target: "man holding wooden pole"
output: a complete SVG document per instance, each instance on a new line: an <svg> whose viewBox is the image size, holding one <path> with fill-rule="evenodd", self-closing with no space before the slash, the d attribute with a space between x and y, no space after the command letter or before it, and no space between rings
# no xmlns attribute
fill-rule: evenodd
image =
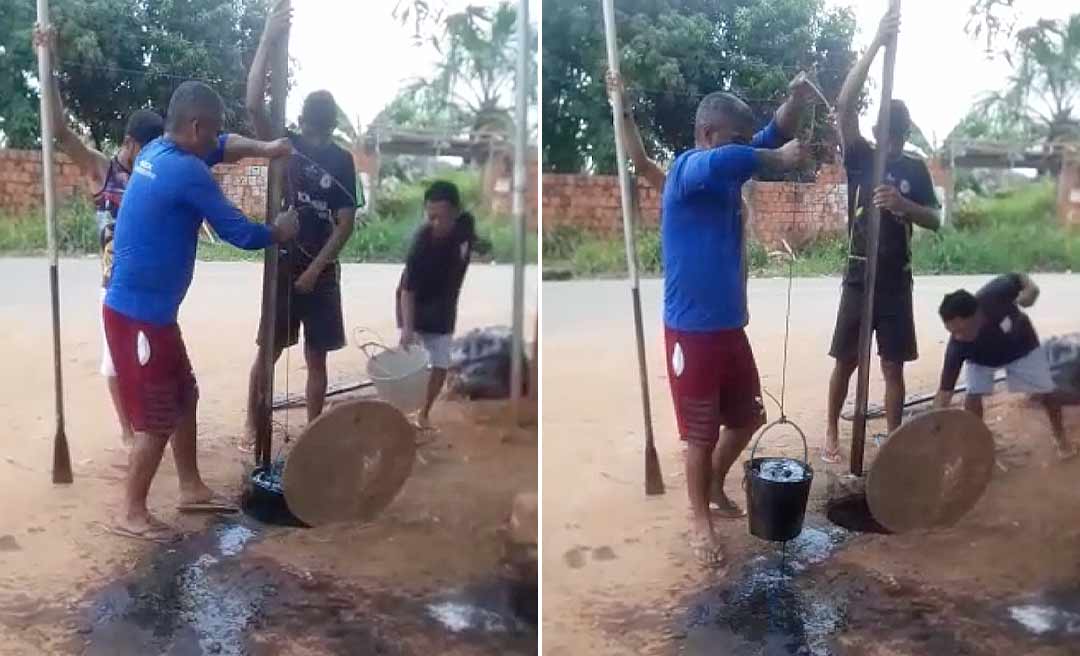
<svg viewBox="0 0 1080 656"><path fill-rule="evenodd" d="M182 82L171 98L163 136L146 146L134 166L117 222L113 271L103 310L106 337L116 370L122 404L136 434L130 453L123 511L109 530L122 536L168 543L178 533L151 515L147 507L147 496L167 442L172 443L180 489L179 511L235 510L235 506L214 494L201 479L196 460L196 413L198 389L176 317L193 277L198 230L205 216L221 238L239 248L255 250L293 239L299 229L295 212L282 213L271 227L250 221L226 199L207 167L222 160L228 135L220 135L224 105L217 93L201 82Z"/></svg>
<svg viewBox="0 0 1080 656"><path fill-rule="evenodd" d="M912 125L907 108L900 100L889 100L887 125L880 122L873 128L879 144L886 143L884 174L876 179L874 167L877 149L858 133L858 99L877 52L895 39L899 26L899 10L893 8L883 18L871 46L847 76L835 105L847 172L850 246L839 308L830 350L835 362L829 385L826 443L820 457L827 463L840 463L838 420L852 374L859 364L860 330L866 308L865 292L870 273L875 273L870 330L876 333L882 372L885 380L885 403L889 432L899 427L905 393L903 364L918 357L913 313L910 242L914 224L935 231L940 225L939 206L927 166L923 160L903 152ZM880 212L876 257L871 257L871 210Z"/></svg>

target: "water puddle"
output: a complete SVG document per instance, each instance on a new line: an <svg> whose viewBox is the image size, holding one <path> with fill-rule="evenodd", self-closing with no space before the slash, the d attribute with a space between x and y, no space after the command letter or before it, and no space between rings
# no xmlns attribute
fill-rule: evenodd
<svg viewBox="0 0 1080 656"><path fill-rule="evenodd" d="M722 654L729 656L788 655L825 656L830 654L831 637L845 625L847 600L840 590L808 580L802 575L810 566L824 561L847 539L847 532L834 526L806 526L799 536L771 553L757 557L746 564L734 583L718 591L708 591L692 605L681 653L693 655Z"/></svg>
<svg viewBox="0 0 1080 656"><path fill-rule="evenodd" d="M477 632L502 633L524 636L536 636L537 618L537 590L535 586L521 585L506 580L490 584L470 586L430 602L426 607L427 614L453 633Z"/></svg>
<svg viewBox="0 0 1080 656"><path fill-rule="evenodd" d="M273 592L273 580L264 569L245 570L220 566L224 561L237 555L257 534L255 527L237 523L222 523L201 534L192 536L175 546L161 551L135 577L113 583L98 594L91 603L86 655L117 656L155 654L216 654L241 656L246 653L245 634L248 627L258 616L264 599Z"/></svg>
<svg viewBox="0 0 1080 656"><path fill-rule="evenodd" d="M1008 617L1026 633L1041 639L1065 639L1075 642L1080 642L1080 588L1075 589L1051 591L1030 598L1021 603L1010 605L1007 609Z"/></svg>
<svg viewBox="0 0 1080 656"><path fill-rule="evenodd" d="M214 525L207 530L154 554L131 574L94 594L78 631L83 641L79 652L91 656L199 656L203 655L242 656L258 653L275 653L292 639L303 639L323 646L330 655L357 656L423 653L430 650L418 646L414 652L404 645L476 645L500 654L536 654L536 587L531 587L531 619L522 609L529 609L529 598L519 587L502 580L461 589L424 600L406 598L388 592L345 589L331 575L298 575L283 571L278 563L243 554L244 548L259 537L261 525L243 517Z"/></svg>

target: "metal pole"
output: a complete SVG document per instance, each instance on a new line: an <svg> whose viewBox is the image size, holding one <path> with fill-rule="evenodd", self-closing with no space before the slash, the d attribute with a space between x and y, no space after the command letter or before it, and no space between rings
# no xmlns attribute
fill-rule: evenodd
<svg viewBox="0 0 1080 656"><path fill-rule="evenodd" d="M635 240L634 212L635 204L626 162L626 153L623 141L624 130L623 99L617 92L612 97L617 162L627 266L634 314L640 380L642 393L646 440L646 494L663 494L664 489L653 439L640 301L638 264ZM615 75L619 75L619 59L617 46L613 0L602 0L607 57L609 70Z"/></svg>
<svg viewBox="0 0 1080 656"><path fill-rule="evenodd" d="M851 474L862 476L869 380L870 346L872 334L880 225L880 211L872 202L866 217L868 224L862 312L858 348L858 369L852 442L851 463ZM896 40L894 36L885 46L885 52L881 101L878 117L878 132L874 158L871 191L881 184L884 177L889 146L888 130L896 53ZM899 12L901 0L889 0L889 12Z"/></svg>
<svg viewBox="0 0 1080 656"><path fill-rule="evenodd" d="M523 372L522 368L524 317L524 280L525 258L527 165L526 161L528 144L527 105L529 78L529 29L527 0L520 0L518 4L517 31L519 52L516 81L514 171L512 210L515 226L512 331L511 389L511 415L514 426L522 422L521 406Z"/></svg>
<svg viewBox="0 0 1080 656"><path fill-rule="evenodd" d="M259 364L262 371L264 385L258 396L255 455L257 465L267 469L271 466L272 438L272 407L275 360L275 334L279 263L278 246L274 244L265 249L262 301L262 313L263 321L261 338L263 359ZM288 54L288 31L283 35L271 60L270 83L270 121L276 137L285 136L285 107L287 92ZM282 208L284 177L286 162L280 159L269 162L266 223L271 224Z"/></svg>
<svg viewBox="0 0 1080 656"><path fill-rule="evenodd" d="M54 384L56 427L52 476L53 484L66 484L74 482L65 430L60 332L58 262L55 207L55 192L53 130L53 109L55 105L51 50L47 42L39 45L39 65L42 159L44 183L44 196L50 283L54 367ZM42 29L50 28L48 0L37 0L37 20Z"/></svg>

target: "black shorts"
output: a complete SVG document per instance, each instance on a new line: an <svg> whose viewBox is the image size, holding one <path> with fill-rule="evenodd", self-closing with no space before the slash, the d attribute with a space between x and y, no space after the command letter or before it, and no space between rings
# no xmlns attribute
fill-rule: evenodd
<svg viewBox="0 0 1080 656"><path fill-rule="evenodd" d="M283 262L278 280L278 293L276 303L275 345L278 350L298 344L301 323L303 327L305 347L325 352L340 350L346 343L340 289L340 266L336 263L329 265L322 272L312 292L304 294L295 291L293 280L297 277L290 274L287 263ZM261 344L262 331L261 326L256 342Z"/></svg>
<svg viewBox="0 0 1080 656"><path fill-rule="evenodd" d="M875 294L873 328L878 346L878 353L882 360L893 362L907 362L916 360L918 356L912 304L912 290L910 284L904 289L889 291L880 291ZM829 354L839 360L853 360L857 358L862 306L863 289L861 285L842 284L842 294Z"/></svg>

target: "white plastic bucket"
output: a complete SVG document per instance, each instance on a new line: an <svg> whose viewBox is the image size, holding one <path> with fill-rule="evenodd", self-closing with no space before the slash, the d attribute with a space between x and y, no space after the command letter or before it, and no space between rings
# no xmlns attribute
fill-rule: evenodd
<svg viewBox="0 0 1080 656"><path fill-rule="evenodd" d="M390 349L376 342L367 342L359 347L368 356L367 373L375 388L379 398L389 403L407 415L422 409L425 406L430 375L430 356L424 348L418 345L407 349ZM369 353L369 349L378 349L376 354Z"/></svg>

